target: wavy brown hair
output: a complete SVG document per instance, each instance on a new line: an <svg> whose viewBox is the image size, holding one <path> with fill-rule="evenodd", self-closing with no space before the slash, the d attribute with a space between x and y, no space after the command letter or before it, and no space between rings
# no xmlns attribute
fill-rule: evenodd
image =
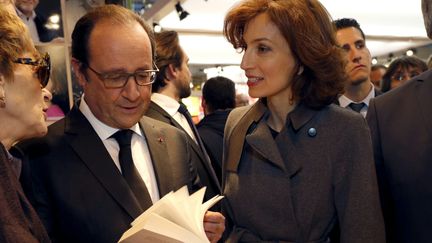
<svg viewBox="0 0 432 243"><path fill-rule="evenodd" d="M159 33L155 33L156 47L156 66L161 70L157 73L155 81L152 85L152 91L157 92L166 85L165 78L166 80L166 70L169 65L172 64L176 67L180 67L184 58L183 52L179 42L179 37L177 31L163 31Z"/></svg>
<svg viewBox="0 0 432 243"><path fill-rule="evenodd" d="M237 49L243 49L245 42L243 38L243 33L248 22L261 13L267 14L271 20L278 28L288 43L295 58L304 69L303 73L294 77L292 81L292 100L298 102L302 103L312 108L318 109L335 101L338 95L343 92L346 75L344 70L345 62L342 52L336 43L334 27L332 24L330 15L324 7L316 0L245 0L232 8L227 14L225 18L223 32L228 41Z"/></svg>
<svg viewBox="0 0 432 243"><path fill-rule="evenodd" d="M16 63L15 65L14 61L21 55L26 52L31 53L37 57L40 55L35 48L32 41L29 33L26 27L18 16L12 14L7 11L0 5L0 73L5 77L7 81L13 80L13 74Z"/></svg>

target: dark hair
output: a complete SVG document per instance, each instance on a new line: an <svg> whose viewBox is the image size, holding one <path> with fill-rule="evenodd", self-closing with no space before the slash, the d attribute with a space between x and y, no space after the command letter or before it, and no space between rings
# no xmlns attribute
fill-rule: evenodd
<svg viewBox="0 0 432 243"><path fill-rule="evenodd" d="M221 76L217 76L209 79L205 82L202 91L202 97L205 101L209 112L213 112L219 109L223 109L222 110L235 107L235 83L230 79Z"/></svg>
<svg viewBox="0 0 432 243"><path fill-rule="evenodd" d="M382 82L381 89L382 92L386 92L390 90L391 88L391 80L393 75L400 69L407 69L410 67L414 67L419 68L422 73L428 69L426 62L425 62L421 59L415 56L402 56L397 58L392 61L387 69L386 73L383 76Z"/></svg>
<svg viewBox="0 0 432 243"><path fill-rule="evenodd" d="M247 23L261 13L266 13L274 24L275 24L288 43L295 59L299 62L298 68L304 67L304 71L299 75L294 76L292 82L292 100L300 102L312 108L320 108L333 102L343 90L343 86L346 79L345 69L345 61L341 49L337 47L334 32L334 28L331 22L331 17L323 6L316 0L276 0L272 1L264 0L247 0L241 2L229 11L225 17L224 26L224 34L227 39L236 49L245 47L243 36L244 29Z"/></svg>
<svg viewBox="0 0 432 243"><path fill-rule="evenodd" d="M147 33L149 37L152 49L152 56L155 57L155 44L153 31L150 26L148 26L144 20L132 11L118 5L109 4L95 8L79 19L72 33L72 57L78 60L83 64L88 65L89 55L89 39L92 31L98 22L109 21L114 25L127 25L139 23Z"/></svg>
<svg viewBox="0 0 432 243"><path fill-rule="evenodd" d="M155 34L156 46L156 66L161 70L157 73L155 81L152 85L153 92L157 92L166 85L165 81L166 75L166 69L171 63L176 67L180 67L182 63L184 56L183 52L179 43L179 39L177 31L163 31Z"/></svg>
<svg viewBox="0 0 432 243"><path fill-rule="evenodd" d="M334 21L333 22L336 28L336 30L339 30L351 27L353 27L359 30L362 36L363 40L366 40L365 34L364 33L360 26L360 25L355 19L351 18L342 18Z"/></svg>

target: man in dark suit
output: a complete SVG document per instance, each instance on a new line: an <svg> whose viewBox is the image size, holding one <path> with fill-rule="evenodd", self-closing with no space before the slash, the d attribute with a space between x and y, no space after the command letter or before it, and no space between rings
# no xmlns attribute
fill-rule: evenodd
<svg viewBox="0 0 432 243"><path fill-rule="evenodd" d="M147 116L174 126L184 131L188 136L193 163L197 169L202 185L207 186L206 199L210 198L220 193L220 185L208 155L194 124L190 120L190 114L184 114L179 110L182 106L180 102L182 98L190 97L191 92L190 85L191 77L191 73L188 67L189 58L180 46L177 32L173 31L165 31L155 34L156 43L156 64L160 71L156 76L155 81L152 86L153 90L150 107L146 113Z"/></svg>
<svg viewBox="0 0 432 243"><path fill-rule="evenodd" d="M23 21L28 27L34 42L49 42L59 35L58 31L53 29L49 29L46 27L48 20L44 15L38 12L38 14L35 10L39 3L39 0L16 0L15 3L17 14Z"/></svg>
<svg viewBox="0 0 432 243"><path fill-rule="evenodd" d="M113 5L105 5L88 13L77 22L72 37L72 65L79 83L83 88L84 94L80 101L65 118L50 126L48 134L45 138L24 143L19 146L28 156L32 167L34 195L34 204L51 237L54 242L117 242L124 231L130 228L130 223L145 210L167 193L188 184L191 191L200 185L191 162L186 136L177 129L155 120L143 116L150 102L151 87L156 71L153 61L155 43L152 31L140 17L125 8ZM218 241L224 228L224 217L219 213L207 212L203 222L207 235L212 242Z"/></svg>
<svg viewBox="0 0 432 243"><path fill-rule="evenodd" d="M387 236L387 241L392 243L431 242L432 208L432 114L431 110L432 104L432 71L427 71L400 87L382 95L371 102L367 118L372 135L382 207L384 216ZM424 19L429 38L432 38L432 0L422 0L422 6Z"/></svg>
<svg viewBox="0 0 432 243"><path fill-rule="evenodd" d="M345 68L348 80L346 83L344 93L338 99L337 104L342 107L346 107L360 113L365 117L366 115L370 100L381 93L379 90L375 89L370 79L371 65L371 55L369 50L366 45L366 39L364 33L360 27L359 23L354 19L347 18L344 18L333 21L336 27L336 39L339 45L346 53L347 63Z"/></svg>
<svg viewBox="0 0 432 243"><path fill-rule="evenodd" d="M211 159L213 167L220 183L222 179L222 159L224 128L229 114L236 104L235 97L236 99L235 83L230 79L222 76L218 76L209 79L204 83L204 87L202 89L202 101L201 105L205 115L203 119L197 124L197 128L209 155Z"/></svg>

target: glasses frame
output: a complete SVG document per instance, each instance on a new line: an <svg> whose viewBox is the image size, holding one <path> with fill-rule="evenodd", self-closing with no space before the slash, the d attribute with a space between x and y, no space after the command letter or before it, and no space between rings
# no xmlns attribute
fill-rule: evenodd
<svg viewBox="0 0 432 243"><path fill-rule="evenodd" d="M114 73L116 72L105 73L101 73L97 71L89 65L85 63L85 66L98 76L99 79L102 80L105 88L110 89L124 88L128 82L131 76L134 78L135 83L139 86L146 86L150 85L154 83L156 78L156 74L160 71L159 70L155 63L153 61L153 66L157 69L152 69L146 70L136 71L132 73L126 72L122 72ZM111 74L116 74L127 75L127 76L122 85L116 86L107 86L106 81L106 80L110 78L106 77ZM144 84L140 84L137 80L137 79L136 75L140 73L153 73L150 78L150 82Z"/></svg>
<svg viewBox="0 0 432 243"><path fill-rule="evenodd" d="M14 63L26 65L31 65L36 67L37 68L36 72L41 86L44 88L46 87L49 81L51 73L51 66L50 55L46 52L42 57L35 60L36 59L28 58L17 58L14 62Z"/></svg>

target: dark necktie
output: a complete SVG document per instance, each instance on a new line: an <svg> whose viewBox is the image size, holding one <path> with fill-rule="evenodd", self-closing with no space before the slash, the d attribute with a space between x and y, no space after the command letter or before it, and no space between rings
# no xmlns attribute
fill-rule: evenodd
<svg viewBox="0 0 432 243"><path fill-rule="evenodd" d="M365 105L365 103L363 102L359 103L355 103L353 102L349 104L349 107L353 110L357 112L360 112L361 110Z"/></svg>
<svg viewBox="0 0 432 243"><path fill-rule="evenodd" d="M127 182L130 188L144 211L152 204L152 201L145 184L142 179L135 166L133 161L131 147L131 142L133 131L128 129L124 130L120 130L111 136L115 138L118 143L120 148L119 155L119 159L122 172L123 176Z"/></svg>
<svg viewBox="0 0 432 243"><path fill-rule="evenodd" d="M206 151L203 143L200 137L197 129L194 123L193 122L191 115L188 110L186 106L182 103L180 103L180 106L178 110L186 119L189 125L192 130L194 135L201 150L206 154Z"/></svg>

